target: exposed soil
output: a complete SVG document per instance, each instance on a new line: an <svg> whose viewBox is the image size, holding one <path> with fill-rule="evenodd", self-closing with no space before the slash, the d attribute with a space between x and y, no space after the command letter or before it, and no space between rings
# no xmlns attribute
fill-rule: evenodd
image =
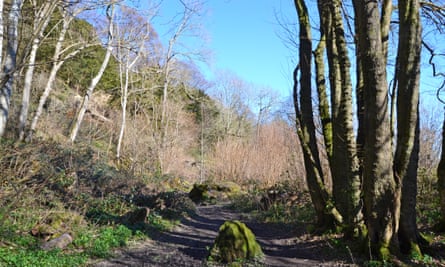
<svg viewBox="0 0 445 267"><path fill-rule="evenodd" d="M216 205L202 206L197 207L197 214L185 219L173 231L159 233L150 240L132 247L116 252L116 258L93 264L95 267L129 266L220 266L206 260L208 250L216 237L219 227L227 220L241 220L251 229L256 236L265 254L264 260L260 263L250 263L250 266L350 266L356 266L346 250L339 253L339 249L332 246L329 241L311 236L305 233L305 227L292 227L284 225L260 223L248 220L246 215L232 210L221 204Z"/></svg>

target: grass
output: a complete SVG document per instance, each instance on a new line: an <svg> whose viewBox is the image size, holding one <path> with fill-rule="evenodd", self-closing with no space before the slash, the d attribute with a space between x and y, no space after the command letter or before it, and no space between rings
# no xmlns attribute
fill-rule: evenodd
<svg viewBox="0 0 445 267"><path fill-rule="evenodd" d="M58 266L62 267L69 266L81 266L85 265L88 260L88 255L81 253L66 253L59 250L48 251L44 251L37 249L30 249L22 250L7 248L0 248L0 266L44 266Z"/></svg>
<svg viewBox="0 0 445 267"><path fill-rule="evenodd" d="M183 212L178 209L171 210L168 206L172 193L158 197L164 202L162 209L150 205L150 212L147 218L141 218L140 222L128 223L124 218L127 213L138 208L134 201L137 196L146 198L153 193L145 190L145 184L139 179L115 168L106 160L93 159L95 153L89 147L79 146L75 148L64 147L52 142L24 145L18 150L13 145L3 141L0 145L0 170L0 183L0 243L0 266L86 266L91 259L99 259L112 256L114 249L125 246L130 242L146 239L155 231L162 231L170 229L178 223L178 218L171 215ZM45 235L51 239L64 233L69 233L74 241L62 250L43 251L40 247ZM152 204L149 200L148 202L137 203L141 206Z"/></svg>

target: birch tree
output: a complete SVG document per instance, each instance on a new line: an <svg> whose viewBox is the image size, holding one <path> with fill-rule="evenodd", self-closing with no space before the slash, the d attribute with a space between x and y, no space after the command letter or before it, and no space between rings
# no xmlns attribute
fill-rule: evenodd
<svg viewBox="0 0 445 267"><path fill-rule="evenodd" d="M94 6L71 6L70 8L65 6L59 6L59 11L61 15L61 24L52 58L50 71L43 93L41 94L37 108L33 116L31 124L26 139L28 141L32 140L33 135L37 128L39 119L43 112L45 104L51 92L58 73L63 64L69 59L72 58L86 48L92 46L101 45L96 41L91 42L83 39L81 41L70 44L66 44L65 39L70 27L77 16L86 10L94 8Z"/></svg>
<svg viewBox="0 0 445 267"><path fill-rule="evenodd" d="M116 27L117 51L117 56L119 63L119 70L121 86L121 107L122 111L121 116L121 123L116 152L116 156L118 160L120 159L122 143L126 126L126 115L130 81L130 73L137 64L140 59L146 54L146 44L149 40L152 32L151 25L151 21L157 12L157 5L150 5L149 9L149 14L146 18L142 16L135 11L125 7L121 7L122 12L121 19Z"/></svg>
<svg viewBox="0 0 445 267"><path fill-rule="evenodd" d="M160 125L160 136L157 137L159 162L161 171L163 170L164 153L167 149L167 138L169 135L170 127L169 123L172 115L169 111L170 87L176 64L182 59L188 60L192 58L201 59L202 54L201 51L196 51L186 48L184 50L184 43L182 39L187 38L198 37L200 33L200 29L195 21L201 14L203 10L203 5L201 0L192 0L190 1L179 1L182 10L173 20L171 34L166 51L163 57L162 73L163 77L162 86L162 91Z"/></svg>
<svg viewBox="0 0 445 267"><path fill-rule="evenodd" d="M54 0L52 1L46 1L41 5L35 1L31 1L32 8L35 13L32 28L33 26L33 36L31 49L30 53L28 57L28 64L24 79L21 107L19 117L18 134L19 140L23 140L25 133L25 126L27 122L30 99L30 95L35 65L36 56L42 40L44 37L44 32L48 25L53 13L57 6L61 2L58 0Z"/></svg>
<svg viewBox="0 0 445 267"><path fill-rule="evenodd" d="M108 26L108 40L105 57L99 70L96 76L92 79L83 99L82 103L72 128L70 135L70 139L72 143L74 143L78 134L79 130L85 114L88 107L89 100L91 99L93 92L95 88L99 82L107 66L110 59L113 48L114 34L114 23L115 7L115 3L113 2L107 7L106 12L109 25Z"/></svg>
<svg viewBox="0 0 445 267"><path fill-rule="evenodd" d="M10 109L10 100L13 88L14 80L14 76L16 69L17 62L18 36L18 26L21 15L22 1L20 0L12 0L11 4L11 8L9 12L8 19L8 29L6 47L6 55L1 79L0 98L0 138L4 135L9 115ZM1 1L2 5L3 7L3 1Z"/></svg>

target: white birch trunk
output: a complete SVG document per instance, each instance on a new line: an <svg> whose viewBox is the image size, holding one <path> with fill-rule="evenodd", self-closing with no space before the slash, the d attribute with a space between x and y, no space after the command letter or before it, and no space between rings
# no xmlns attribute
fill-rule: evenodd
<svg viewBox="0 0 445 267"><path fill-rule="evenodd" d="M120 131L118 140L116 157L119 161L121 154L121 147L126 125L126 110L128 97L129 77L129 73L131 69L136 63L142 54L145 41L149 38L147 36L143 38L142 38L139 46L139 50L138 53L131 63L126 62L125 71L125 79L124 84L122 88L121 104L122 110L122 118ZM150 28L148 28L147 35L149 35L150 33ZM148 23L148 27L150 27L150 24ZM127 59L128 57L130 55L127 55ZM122 69L121 72L122 74ZM122 81L122 76L121 79Z"/></svg>
<svg viewBox="0 0 445 267"><path fill-rule="evenodd" d="M87 110L89 101L92 96L94 90L101 78L108 64L113 48L112 44L113 42L114 5L113 2L107 9L107 16L109 21L108 38L107 50L105 56L104 60L96 76L92 80L90 86L89 86L85 95L80 109L73 127L70 135L70 139L73 144L75 141L86 111Z"/></svg>
<svg viewBox="0 0 445 267"><path fill-rule="evenodd" d="M33 31L36 37L32 40L32 46L28 62L28 67L25 76L22 98L21 111L20 109L18 132L19 140L24 140L24 132L28 116L29 105L30 99L30 95L34 72L35 66L35 61L37 53L45 30L50 20L52 14L58 2L59 1L52 1L50 2L46 2L42 8L38 11Z"/></svg>
<svg viewBox="0 0 445 267"><path fill-rule="evenodd" d="M74 12L71 16L65 8L61 10L62 15L63 25L56 44L54 53L52 61L52 67L44 91L40 97L38 106L36 110L27 136L25 141L30 141L37 127L38 122L42 113L43 113L44 106L50 94L53 89L53 85L56 79L57 74L60 69L66 60L73 57L87 47L96 44L83 44L78 48L67 55L63 56L64 53L69 50L76 46L78 44L74 44L63 49L62 50L65 40L66 34L68 30L70 24L73 20L77 14L81 12L81 10Z"/></svg>
<svg viewBox="0 0 445 267"><path fill-rule="evenodd" d="M11 6L11 10L9 14L8 23L9 24L8 31L8 35L6 56L4 65L3 69L2 82L2 87L0 93L0 138L4 133L6 128L6 124L8 119L10 106L10 97L11 97L14 80L14 75L16 67L16 62L18 43L18 24L20 17L20 13L22 4L22 0L13 0Z"/></svg>

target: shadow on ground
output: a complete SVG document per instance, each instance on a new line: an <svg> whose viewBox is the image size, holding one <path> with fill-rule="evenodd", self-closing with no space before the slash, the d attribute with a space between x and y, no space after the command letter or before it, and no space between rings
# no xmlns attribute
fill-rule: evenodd
<svg viewBox="0 0 445 267"><path fill-rule="evenodd" d="M242 221L253 231L265 254L264 264L261 266L354 266L348 258L348 253L340 255L338 249L334 249L327 241L320 238L306 238L303 225L300 229L292 229L287 225L260 223L242 220L243 214L237 213L221 205L199 206L196 214L184 219L178 227L171 231L158 233L152 236L150 241L141 245L120 252L117 258L98 263L93 266L217 266L206 262L208 251L216 237L219 227L227 220L237 219Z"/></svg>

